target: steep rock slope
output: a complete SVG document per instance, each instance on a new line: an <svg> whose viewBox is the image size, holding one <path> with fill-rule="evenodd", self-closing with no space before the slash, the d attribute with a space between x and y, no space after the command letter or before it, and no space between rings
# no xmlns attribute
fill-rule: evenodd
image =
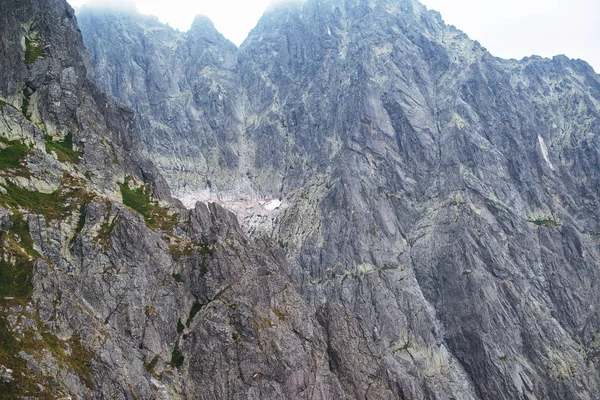
<svg viewBox="0 0 600 400"><path fill-rule="evenodd" d="M600 80L587 63L559 57L549 60L534 57L520 61L499 60L416 1L405 0L309 0L302 4L282 6L266 14L239 50L237 69L242 101L242 137L249 149L239 166L261 196L277 195L284 204L265 228L287 252L292 277L306 299L316 308L319 322L325 328L330 364L348 398L518 398L593 399L598 391L598 264L600 260L599 178ZM106 64L96 63L96 70L111 76L105 65L117 65L108 58ZM96 39L92 53L101 53L105 42ZM194 132L199 138L216 134L201 130ZM133 92L125 102L139 102Z"/></svg>
<svg viewBox="0 0 600 400"><path fill-rule="evenodd" d="M139 155L140 142L131 111L109 101L91 81L90 64L71 8L63 0L1 0L0 7L5 21L0 26L0 115L0 372L0 398L166 399L171 398L330 398L344 396L339 380L329 371L325 334L314 311L290 283L283 253L266 241L249 240L241 231L234 215L217 206L198 203L191 211L170 203L169 190L151 162Z"/></svg>
<svg viewBox="0 0 600 400"><path fill-rule="evenodd" d="M541 397L546 398L593 398L598 378L594 371L597 325L598 213L599 78L587 64L558 57L553 60L531 59L516 63L498 60L416 2L310 1L299 7L291 7L267 15L240 49L242 80L259 123L248 128L266 148L280 153L269 161L273 167L289 171L282 180L283 192L299 198L281 218L276 236L287 249L305 293L327 313L336 302L357 317L356 325L369 334L365 340L384 371L397 371L400 382L405 371L395 366L400 360L412 360L425 381L411 396L426 397L430 381L457 380L451 374L455 360L463 367L477 396L485 398ZM369 392L363 364L340 356L340 374L354 373L347 384L358 386L357 397ZM323 318L334 347L348 340L340 327ZM270 129L279 134L261 135Z"/></svg>
<svg viewBox="0 0 600 400"><path fill-rule="evenodd" d="M180 198L190 194L203 194L206 198L214 190L222 195L235 190L237 186L247 184L239 189L250 194L251 188L238 174L246 146L242 136L243 113L237 63L237 47L218 33L208 19L199 16L194 22L190 31L184 34L160 23L156 19L134 13L117 13L107 10L92 10L84 8L78 19L94 64L99 66L96 79L109 95L133 109L148 154L162 171L174 192Z"/></svg>

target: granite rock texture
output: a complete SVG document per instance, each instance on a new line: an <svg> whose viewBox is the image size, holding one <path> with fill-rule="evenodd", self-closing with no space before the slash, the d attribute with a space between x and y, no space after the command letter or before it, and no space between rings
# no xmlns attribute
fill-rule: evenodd
<svg viewBox="0 0 600 400"><path fill-rule="evenodd" d="M315 311L292 284L284 252L270 241L250 239L241 231L235 215L216 205L199 203L190 211L171 198L169 189L151 161L144 157L132 111L114 103L95 86L90 63L72 9L63 1L0 1L0 8L6 21L0 28L2 49L0 107L0 398L160 399L183 398L331 398L344 396L341 384L327 362L327 339Z"/></svg>
<svg viewBox="0 0 600 400"><path fill-rule="evenodd" d="M239 143L246 143L246 151L236 166L253 184L214 188L246 199L278 197L282 207L268 214L254 208L234 207L251 235L272 237L285 249L294 283L313 307L326 333L331 367L349 398L516 398L593 399L597 393L598 293L599 232L598 203L599 184L600 80L587 63L558 56L552 59L533 57L519 61L499 59L416 1L310 0L277 7L266 13L236 54L237 68L225 68L222 73L236 71L237 101L243 111L241 121L228 112L226 119L242 125ZM104 54L106 31L99 28L93 10L81 13L86 41L92 54ZM109 57L95 57L96 72L114 77L126 76ZM139 104L138 95L124 92L103 78L99 85L127 104ZM111 23L111 31L126 36L147 23L133 16L135 23ZM217 126L215 131L197 130L195 143L224 134ZM149 34L145 36L154 48L171 49ZM184 64L197 65L200 59L183 59ZM178 33L181 41L189 41L190 34ZM151 73L144 92L154 83ZM138 119L157 118L139 114Z"/></svg>
<svg viewBox="0 0 600 400"><path fill-rule="evenodd" d="M239 49L227 42L205 18L197 18L190 32L182 34L134 12L120 14L88 8L78 15L95 70L86 54L71 11L63 2L1 1L9 22L0 28L3 54L1 74L2 154L20 154L15 139L31 149L15 165L1 165L0 228L3 232L2 276L16 276L3 294L2 328L28 346L15 353L0 352L0 366L12 370L1 389L41 396L41 386L56 396L121 398L492 399L596 399L599 391L600 321L598 317L600 249L600 78L585 62L564 57L501 60L413 0L316 0L282 5L267 12ZM217 197L238 211L243 230L232 213L214 204L186 209L170 197L168 188L147 157L154 159L177 196ZM92 82L93 78L113 98L135 110L135 114L109 101ZM71 138L82 160L58 152ZM54 192L67 204L58 212L51 207ZM18 286L30 275L32 288ZM30 192L37 193L38 203L29 202ZM23 370L36 372L17 380Z"/></svg>

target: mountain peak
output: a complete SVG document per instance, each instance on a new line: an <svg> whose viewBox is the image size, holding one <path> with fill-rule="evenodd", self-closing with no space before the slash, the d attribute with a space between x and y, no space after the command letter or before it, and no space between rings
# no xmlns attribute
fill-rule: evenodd
<svg viewBox="0 0 600 400"><path fill-rule="evenodd" d="M214 24L210 18L202 14L198 14L194 19L190 30L214 30L216 31Z"/></svg>

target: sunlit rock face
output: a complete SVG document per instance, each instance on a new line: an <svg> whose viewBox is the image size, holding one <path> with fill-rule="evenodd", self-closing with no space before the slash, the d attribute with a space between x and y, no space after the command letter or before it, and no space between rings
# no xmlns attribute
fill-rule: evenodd
<svg viewBox="0 0 600 400"><path fill-rule="evenodd" d="M250 236L275 241L289 261L281 267L305 305L310 327L319 333L313 341L318 357L302 362L300 370L324 356L326 377L326 393L316 390L271 392L274 397L328 398L333 393L344 398L459 399L595 399L598 393L599 305L600 217L600 79L587 64L560 56L550 60L533 57L519 61L499 59L414 0L310 0L302 4L288 4L269 10L239 49L223 39L206 19L197 19L190 33L178 33L146 17L84 11L78 16L100 86L115 99L133 108L147 156L155 161L176 195L191 205L195 200L215 199L236 212ZM270 394L253 391L254 371L244 383L222 396L243 398ZM271 362L286 339L278 336L255 364ZM201 382L208 367L200 359L188 369ZM286 364L271 380L298 382Z"/></svg>

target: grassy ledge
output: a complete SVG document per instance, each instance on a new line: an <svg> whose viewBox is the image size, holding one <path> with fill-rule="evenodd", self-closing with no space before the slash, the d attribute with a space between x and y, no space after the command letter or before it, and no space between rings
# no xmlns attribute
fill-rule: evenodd
<svg viewBox="0 0 600 400"><path fill-rule="evenodd" d="M529 221L531 222L538 226L543 227L552 227L550 226L558 227L562 225L554 219L538 219L537 220L533 220Z"/></svg>
<svg viewBox="0 0 600 400"><path fill-rule="evenodd" d="M54 151L61 162L65 162L78 163L82 155L82 153L73 149L72 134L70 133L65 136L64 141L56 141L49 135L44 135L46 143L46 152L50 154L50 153Z"/></svg>
<svg viewBox="0 0 600 400"><path fill-rule="evenodd" d="M172 355L170 363L172 367L177 368L178 368L182 366L184 361L184 357L182 353L179 349L177 343L176 343L172 352Z"/></svg>
<svg viewBox="0 0 600 400"><path fill-rule="evenodd" d="M24 63L27 65L34 63L37 60L45 56L45 52L43 46L38 42L27 37L25 37L25 44Z"/></svg>
<svg viewBox="0 0 600 400"><path fill-rule="evenodd" d="M0 198L0 203L3 203L13 209L25 208L36 214L40 214L50 219L58 219L62 218L66 210L64 205L65 200L60 194L59 190L49 194L42 193L21 188L11 183L7 183L4 187L7 191L7 195Z"/></svg>
<svg viewBox="0 0 600 400"><path fill-rule="evenodd" d="M131 189L129 186L129 178L126 183L119 185L123 199L123 204L142 215L148 227L152 229L159 229L165 232L172 232L177 222L177 214L169 216L168 212L168 208L161 207L151 200L150 195L150 189L149 185L144 185L139 188Z"/></svg>
<svg viewBox="0 0 600 400"><path fill-rule="evenodd" d="M0 250L0 298L10 298L17 301L24 302L29 301L33 289L31 281L33 273L33 262L30 260L38 255L33 246L33 242L26 222L23 215L15 212L11 217L12 226L8 232L0 234L1 249Z"/></svg>
<svg viewBox="0 0 600 400"><path fill-rule="evenodd" d="M1 140L7 147L0 150L0 170L13 169L19 169L23 168L22 162L29 152L30 148L26 145L19 141L7 141Z"/></svg>

